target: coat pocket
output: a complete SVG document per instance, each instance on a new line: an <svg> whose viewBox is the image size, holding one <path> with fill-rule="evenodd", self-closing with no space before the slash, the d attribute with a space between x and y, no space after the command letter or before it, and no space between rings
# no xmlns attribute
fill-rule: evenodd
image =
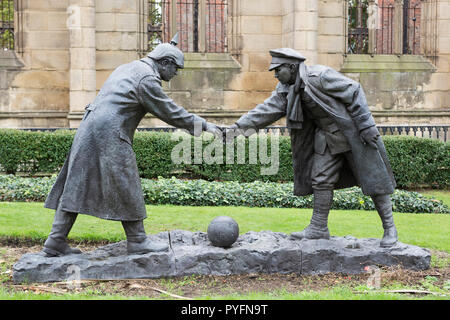
<svg viewBox="0 0 450 320"><path fill-rule="evenodd" d="M322 155L326 152L325 151L327 145L326 142L326 138L324 132L320 130L319 130L315 133L314 140L314 152Z"/></svg>
<svg viewBox="0 0 450 320"><path fill-rule="evenodd" d="M127 143L131 146L132 146L132 142L130 138L124 133L120 131L119 132L119 138Z"/></svg>

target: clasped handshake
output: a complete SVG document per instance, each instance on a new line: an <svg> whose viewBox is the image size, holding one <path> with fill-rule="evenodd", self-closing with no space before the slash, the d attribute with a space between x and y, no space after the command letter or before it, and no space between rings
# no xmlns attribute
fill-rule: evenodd
<svg viewBox="0 0 450 320"><path fill-rule="evenodd" d="M211 133L218 138L222 137L224 144L233 142L234 138L240 135L245 135L243 129L240 129L238 125L234 124L229 127L220 127L210 122L206 122L204 126L204 130ZM378 130L376 126L372 126L361 131L360 134L361 141L366 145L370 146L372 148L377 149L377 140L380 135Z"/></svg>
<svg viewBox="0 0 450 320"><path fill-rule="evenodd" d="M220 127L212 123L208 122L207 121L203 130L213 134L214 136L218 138L222 137L223 141L223 143L231 143L234 139L236 137L243 133L241 129L239 129L238 125L234 124L229 127Z"/></svg>

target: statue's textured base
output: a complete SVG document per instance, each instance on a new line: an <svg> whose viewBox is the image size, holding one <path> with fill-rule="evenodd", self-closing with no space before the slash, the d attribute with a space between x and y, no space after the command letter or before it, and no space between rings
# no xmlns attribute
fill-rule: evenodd
<svg viewBox="0 0 450 320"><path fill-rule="evenodd" d="M365 272L364 267L369 265L384 266L399 265L406 269L423 270L429 268L431 256L430 251L416 246L398 243L391 248L380 248L380 239L357 239L351 236L314 240L295 240L286 234L268 231L258 232L249 232L240 236L233 246L227 249L211 246L206 233L175 230L148 236L152 238L167 241L169 245L168 251L138 255L127 255L126 241L110 244L87 253L57 257L46 257L41 253L32 253L23 255L13 268L13 279L15 283L30 282L49 282L82 279L123 279L154 278L191 275L222 275L255 273L306 274L313 274L335 272L352 274Z"/></svg>

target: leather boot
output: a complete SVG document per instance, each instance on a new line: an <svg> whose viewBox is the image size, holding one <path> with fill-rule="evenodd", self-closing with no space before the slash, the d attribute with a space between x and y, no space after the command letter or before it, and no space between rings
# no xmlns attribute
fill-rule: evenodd
<svg viewBox="0 0 450 320"><path fill-rule="evenodd" d="M391 247L396 244L398 240L398 236L396 228L394 223L392 211L392 205L391 200L389 195L378 195L376 196L372 196L373 201L376 209L382 221L384 232L383 237L380 243L380 247Z"/></svg>
<svg viewBox="0 0 450 320"><path fill-rule="evenodd" d="M157 252L164 251L168 250L168 244L160 242L154 242L150 241L145 232L143 220L137 221L121 221L126 234L127 240L127 252L129 255L134 254L143 254L151 252Z"/></svg>
<svg viewBox="0 0 450 320"><path fill-rule="evenodd" d="M77 217L78 213L67 212L62 210L58 208L55 213L55 216L51 231L47 239L44 244L43 252L50 257L60 256L72 254L78 254L82 253L79 249L71 248L67 243L67 237Z"/></svg>
<svg viewBox="0 0 450 320"><path fill-rule="evenodd" d="M310 224L301 232L295 232L291 233L292 238L303 239L303 238L310 239L329 239L330 237L329 231L327 226L328 220L328 215L331 208L332 203L333 199L333 190L314 190L314 206L313 213Z"/></svg>

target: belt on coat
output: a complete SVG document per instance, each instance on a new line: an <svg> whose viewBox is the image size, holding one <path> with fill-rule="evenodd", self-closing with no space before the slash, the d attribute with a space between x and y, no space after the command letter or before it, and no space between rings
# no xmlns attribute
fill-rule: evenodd
<svg viewBox="0 0 450 320"><path fill-rule="evenodd" d="M85 107L86 112L87 111L91 111L95 110L96 106L97 105L89 104Z"/></svg>

